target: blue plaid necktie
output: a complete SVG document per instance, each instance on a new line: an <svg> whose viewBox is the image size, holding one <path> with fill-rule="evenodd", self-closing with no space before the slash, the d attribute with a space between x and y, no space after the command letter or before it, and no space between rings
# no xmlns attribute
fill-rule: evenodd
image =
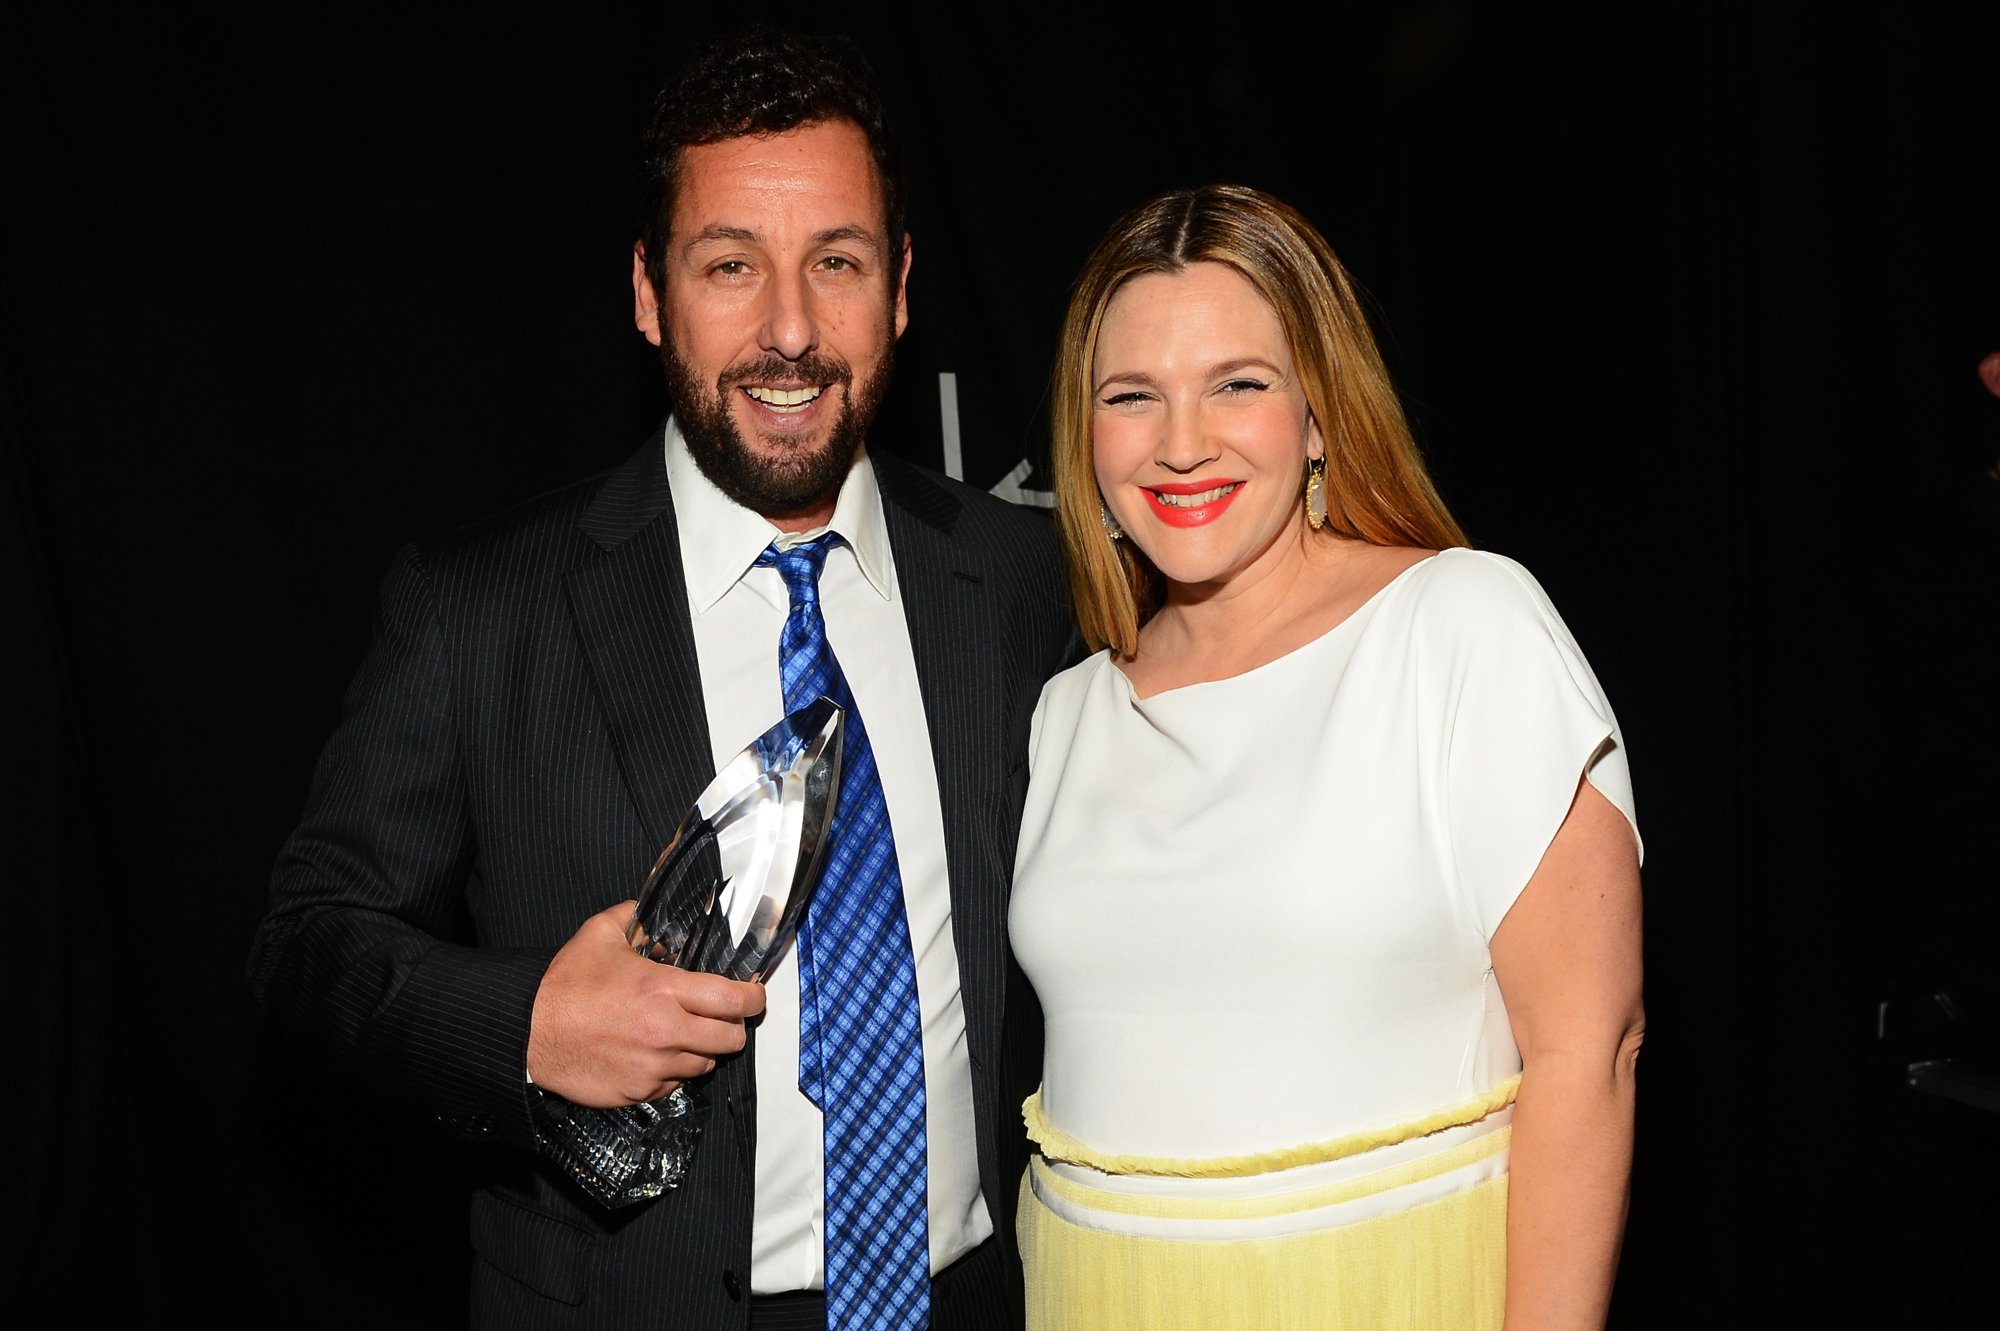
<svg viewBox="0 0 2000 1331"><path fill-rule="evenodd" d="M800 989L800 1089L823 1113L825 1162L825 1287L828 1331L856 1328L923 1328L929 1326L926 1107L920 1009L899 871L877 764L849 687L827 641L817 585L828 549L841 538L832 534L784 550L769 546L757 563L777 568L787 585L791 607L778 644L785 708L794 711L825 694L845 709L840 790L822 877L795 941Z"/></svg>

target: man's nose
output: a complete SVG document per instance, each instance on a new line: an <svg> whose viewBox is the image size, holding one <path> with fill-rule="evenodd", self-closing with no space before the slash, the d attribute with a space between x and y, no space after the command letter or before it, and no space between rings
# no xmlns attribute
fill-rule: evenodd
<svg viewBox="0 0 2000 1331"><path fill-rule="evenodd" d="M792 274L778 276L767 289L763 324L760 330L760 342L763 348L787 360L798 360L817 348L819 337L818 317L813 293L804 275Z"/></svg>

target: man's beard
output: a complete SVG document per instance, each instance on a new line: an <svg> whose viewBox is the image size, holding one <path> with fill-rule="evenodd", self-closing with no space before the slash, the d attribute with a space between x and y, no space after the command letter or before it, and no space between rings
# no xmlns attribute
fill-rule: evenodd
<svg viewBox="0 0 2000 1331"><path fill-rule="evenodd" d="M840 487L887 391L893 362L894 334L885 340L882 359L857 391L848 363L813 352L795 362L774 357L725 369L712 388L698 383L692 370L665 337L660 344L671 410L692 456L703 474L732 500L760 514L777 518L809 512L828 500ZM756 453L745 444L729 408L729 397L743 384L802 383L824 385L823 392L841 389L844 401L825 438L817 442L764 433L759 439L776 453Z"/></svg>

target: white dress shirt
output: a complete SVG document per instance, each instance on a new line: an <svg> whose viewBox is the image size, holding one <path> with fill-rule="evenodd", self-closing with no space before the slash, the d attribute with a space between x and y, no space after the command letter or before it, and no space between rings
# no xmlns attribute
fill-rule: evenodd
<svg viewBox="0 0 2000 1331"><path fill-rule="evenodd" d="M755 558L776 539L785 547L832 529L846 541L828 553L819 593L830 644L845 674L874 749L893 828L914 954L922 1022L926 1076L930 1254L934 1274L989 1237L994 1226L979 1184L971 1087L959 974L953 938L941 809L926 719L874 469L862 453L848 473L828 527L792 536L725 496L699 471L674 423L668 425L665 451L714 762L718 767L783 715L777 645L790 605L778 570L756 567ZM823 1117L798 1089L798 987L795 956L789 953L767 979L767 1005L756 1029L757 1133L751 1286L756 1295L824 1287Z"/></svg>

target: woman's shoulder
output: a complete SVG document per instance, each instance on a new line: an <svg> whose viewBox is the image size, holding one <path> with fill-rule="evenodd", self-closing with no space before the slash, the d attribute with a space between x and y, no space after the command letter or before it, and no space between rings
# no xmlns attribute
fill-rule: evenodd
<svg viewBox="0 0 2000 1331"><path fill-rule="evenodd" d="M1042 709L1077 706L1095 684L1103 679L1106 671L1117 671L1109 648L1101 649L1053 675L1043 686L1041 700Z"/></svg>
<svg viewBox="0 0 2000 1331"><path fill-rule="evenodd" d="M1055 674L1045 682L1033 713L1029 750L1031 764L1040 758L1046 737L1051 748L1065 747L1075 735L1089 699L1108 671L1118 670L1111 660L1109 649L1102 649Z"/></svg>
<svg viewBox="0 0 2000 1331"><path fill-rule="evenodd" d="M1608 703L1580 644L1538 579L1520 561L1491 552L1454 547L1417 567L1423 571L1405 608L1407 639L1430 664L1428 676L1459 690L1472 682L1510 698L1523 680L1568 678L1608 717Z"/></svg>
<svg viewBox="0 0 2000 1331"><path fill-rule="evenodd" d="M1493 551L1466 547L1447 547L1413 567L1433 595L1510 595L1518 589L1540 595L1540 584L1525 565L1510 557Z"/></svg>
<svg viewBox="0 0 2000 1331"><path fill-rule="evenodd" d="M1433 627L1452 627L1478 633L1521 622L1544 622L1558 617L1545 589L1529 570L1517 560L1499 553L1455 546L1413 566L1400 581L1406 595L1398 597L1407 613Z"/></svg>

